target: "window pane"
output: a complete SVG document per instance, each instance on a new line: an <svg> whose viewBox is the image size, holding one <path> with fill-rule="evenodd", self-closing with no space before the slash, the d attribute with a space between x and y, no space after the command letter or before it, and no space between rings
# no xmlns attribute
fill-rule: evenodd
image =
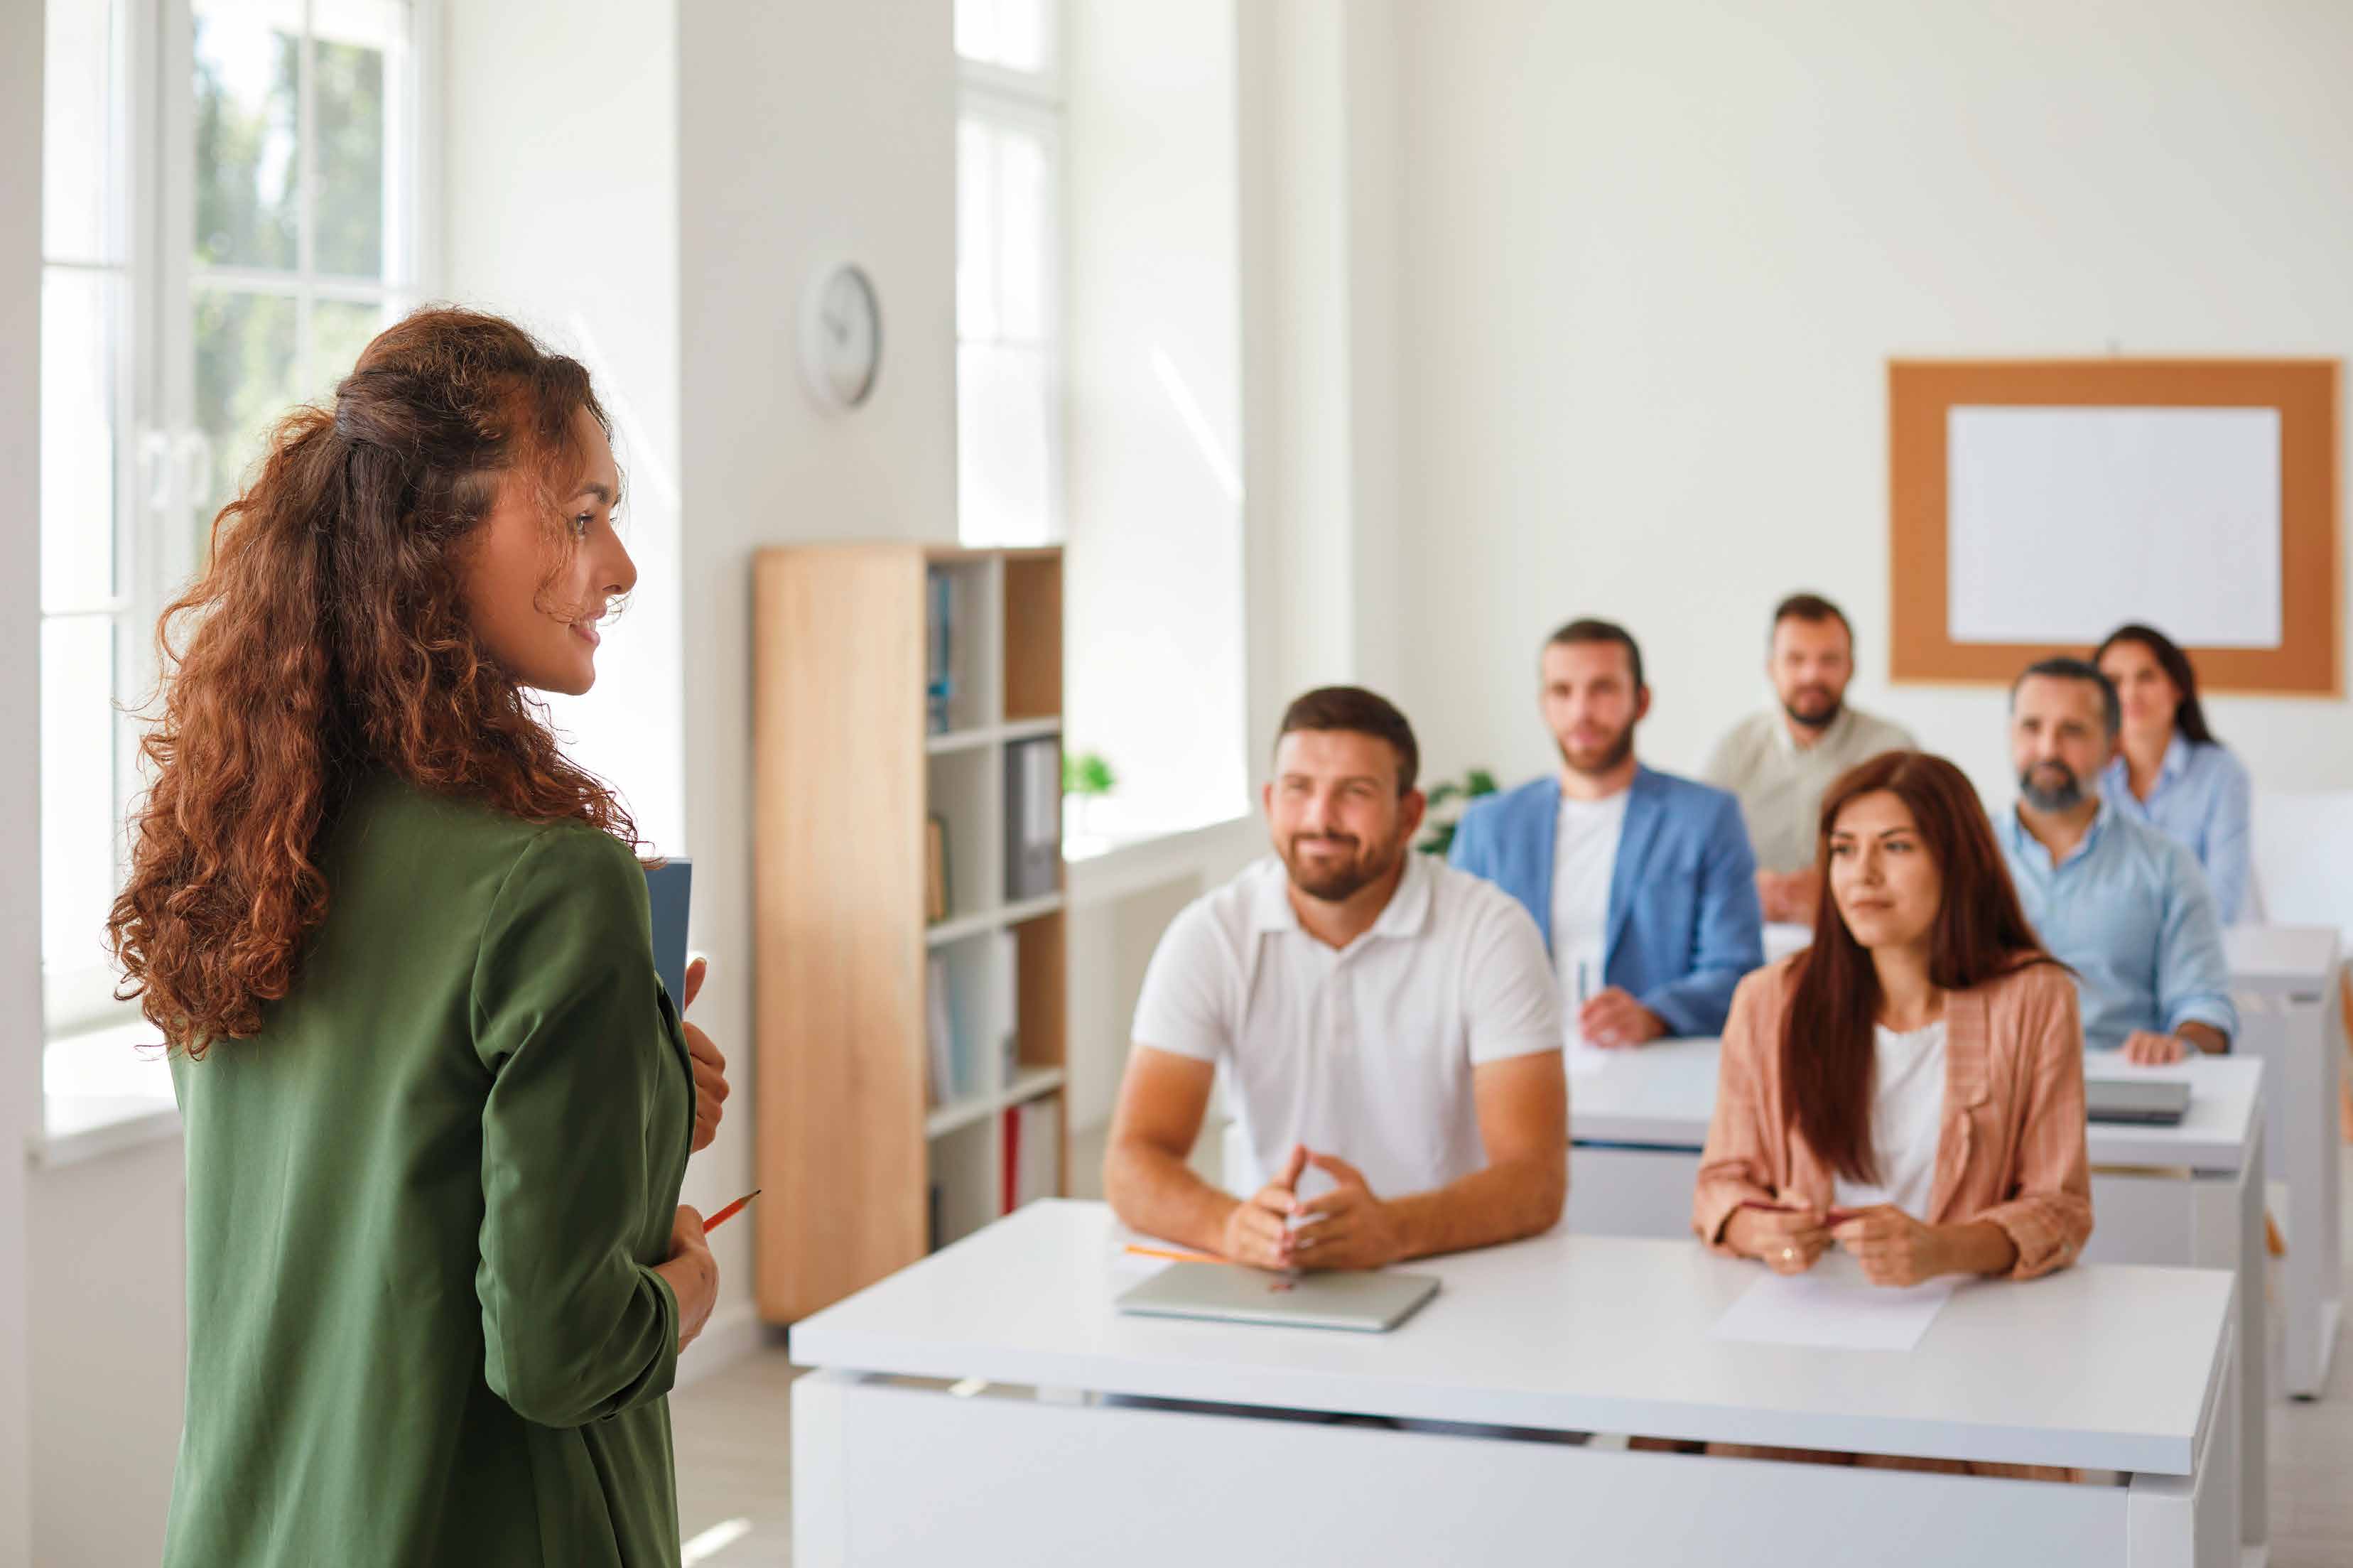
<svg viewBox="0 0 2353 1568"><path fill-rule="evenodd" d="M112 7L100 0L48 0L44 83L44 253L53 260L113 261L107 219L113 193L114 143L111 87Z"/></svg>
<svg viewBox="0 0 2353 1568"><path fill-rule="evenodd" d="M298 399L296 302L290 298L200 288L192 291L196 425L210 447L209 473L198 479L195 559L201 563L213 519L259 453L269 426Z"/></svg>
<svg viewBox="0 0 2353 1568"><path fill-rule="evenodd" d="M957 330L961 339L986 340L997 335L997 226L999 213L997 196L995 132L987 123L967 118L958 123Z"/></svg>
<svg viewBox="0 0 2353 1568"><path fill-rule="evenodd" d="M298 187L299 10L291 28L252 7L217 3L200 6L195 18L195 252L198 261L213 265L290 268L297 265Z"/></svg>
<svg viewBox="0 0 2353 1568"><path fill-rule="evenodd" d="M114 671L113 621L104 615L44 619L41 626L41 830L44 964L58 968L80 968L103 961L102 927L115 888Z"/></svg>
<svg viewBox="0 0 2353 1568"><path fill-rule="evenodd" d="M963 58L1018 71L1041 74L1050 67L1052 51L1052 0L955 0L955 48Z"/></svg>
<svg viewBox="0 0 2353 1568"><path fill-rule="evenodd" d="M111 274L51 268L44 274L42 291L40 552L40 604L49 612L100 606L114 593L116 443L113 334L111 319L121 285Z"/></svg>
<svg viewBox="0 0 2353 1568"><path fill-rule="evenodd" d="M311 344L307 396L323 402L332 397L335 386L350 372L363 349L384 326L384 308L378 304L336 300L318 300L312 307Z"/></svg>
<svg viewBox="0 0 2353 1568"><path fill-rule="evenodd" d="M1050 426L1050 404L1046 356L1040 349L966 343L958 352L959 535L966 544L1029 544L1048 542L1053 534Z"/></svg>
<svg viewBox="0 0 2353 1568"><path fill-rule="evenodd" d="M383 276L385 242L385 58L382 51L358 45L320 41L314 45L314 140L318 184L314 204L316 268L326 273L377 278Z"/></svg>
<svg viewBox="0 0 2353 1568"><path fill-rule="evenodd" d="M1049 0L997 0L993 62L1010 69L1030 72L1043 72L1050 64Z"/></svg>
<svg viewBox="0 0 2353 1568"><path fill-rule="evenodd" d="M987 61L995 58L997 0L955 0L955 34L956 53L966 58Z"/></svg>
<svg viewBox="0 0 2353 1568"><path fill-rule="evenodd" d="M1050 263L1050 190L1046 145L1039 136L1000 126L997 138L998 181L997 219L999 229L998 278L999 332L1007 339L1035 342L1045 335Z"/></svg>

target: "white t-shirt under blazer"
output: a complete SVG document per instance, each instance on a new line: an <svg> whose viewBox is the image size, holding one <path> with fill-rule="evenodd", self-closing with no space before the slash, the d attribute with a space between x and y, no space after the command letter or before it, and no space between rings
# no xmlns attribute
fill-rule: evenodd
<svg viewBox="0 0 2353 1568"><path fill-rule="evenodd" d="M1472 1090L1472 1068L1486 1062L1562 1047L1555 980L1535 922L1508 893L1432 857L1410 851L1404 879L1377 922L1343 950L1333 949L1302 929L1288 899L1287 869L1270 856L1184 909L1163 937L1145 978L1133 1035L1135 1044L1219 1064L1256 1172L1227 1173L1229 1190L1254 1191L1298 1142L1350 1162L1384 1198L1434 1189L1485 1166Z"/></svg>

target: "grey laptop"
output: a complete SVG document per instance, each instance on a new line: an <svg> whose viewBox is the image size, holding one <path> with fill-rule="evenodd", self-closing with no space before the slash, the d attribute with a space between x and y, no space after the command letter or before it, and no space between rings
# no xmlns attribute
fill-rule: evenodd
<svg viewBox="0 0 2353 1568"><path fill-rule="evenodd" d="M2134 1078L2130 1079L2085 1079L2087 1121L2095 1122L2175 1126L2184 1119L2191 1100L2190 1085L2175 1079Z"/></svg>
<svg viewBox="0 0 2353 1568"><path fill-rule="evenodd" d="M1440 1281L1434 1276L1362 1271L1282 1275L1223 1264L1186 1262L1174 1264L1118 1297L1116 1306L1127 1313L1377 1332L1395 1328L1437 1293Z"/></svg>

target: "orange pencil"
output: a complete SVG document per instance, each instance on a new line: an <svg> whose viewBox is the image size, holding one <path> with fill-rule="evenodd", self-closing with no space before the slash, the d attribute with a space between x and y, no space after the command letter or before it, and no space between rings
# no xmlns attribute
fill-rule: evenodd
<svg viewBox="0 0 2353 1568"><path fill-rule="evenodd" d="M1128 1254L1179 1262L1223 1263L1227 1260L1218 1256L1194 1251L1166 1248L1128 1243L1124 1249Z"/></svg>
<svg viewBox="0 0 2353 1568"><path fill-rule="evenodd" d="M761 1188L755 1190L734 1201L703 1222L703 1231L706 1235L740 1211L760 1194Z"/></svg>

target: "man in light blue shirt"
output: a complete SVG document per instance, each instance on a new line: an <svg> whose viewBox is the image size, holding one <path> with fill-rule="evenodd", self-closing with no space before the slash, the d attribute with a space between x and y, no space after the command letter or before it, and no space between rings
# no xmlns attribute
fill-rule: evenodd
<svg viewBox="0 0 2353 1568"><path fill-rule="evenodd" d="M2121 1049L2129 1061L2155 1064L2178 1060L2189 1049L2224 1052L2237 1026L2215 905L2204 877L2189 850L2104 802L2095 782L2116 747L2121 714L2115 688L2096 668L2079 660L2053 658L2031 666L2013 686L2010 735L2021 795L2013 811L1998 816L1995 826L2025 911L2049 951L2076 972L2085 1043L2090 1048Z"/></svg>

